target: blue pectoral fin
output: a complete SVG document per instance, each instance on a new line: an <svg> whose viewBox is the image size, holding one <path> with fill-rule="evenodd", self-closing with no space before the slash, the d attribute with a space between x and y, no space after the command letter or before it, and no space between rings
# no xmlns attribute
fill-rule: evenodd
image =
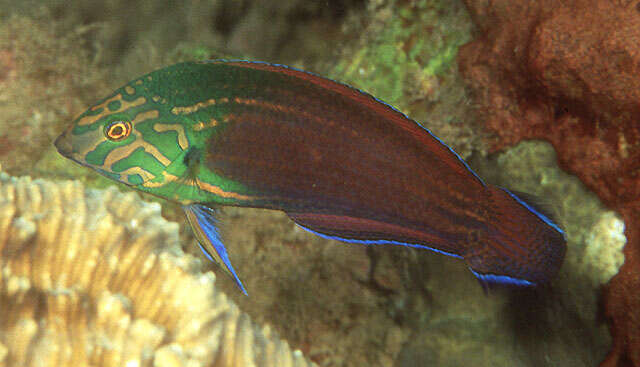
<svg viewBox="0 0 640 367"><path fill-rule="evenodd" d="M191 204L182 207L185 213L200 247L207 258L217 264L228 274L235 280L236 284L246 296L248 294L235 272L228 257L225 247L220 239L216 225L215 213L213 209L199 204Z"/></svg>

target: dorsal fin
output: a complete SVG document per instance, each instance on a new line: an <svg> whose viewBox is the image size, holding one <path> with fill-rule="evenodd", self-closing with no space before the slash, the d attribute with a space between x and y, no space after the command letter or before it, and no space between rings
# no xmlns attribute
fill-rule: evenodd
<svg viewBox="0 0 640 367"><path fill-rule="evenodd" d="M555 222L556 217L552 203L548 200L542 197L527 193L522 191L510 190L511 193L517 196L524 201L531 207L540 213L544 215L549 219Z"/></svg>
<svg viewBox="0 0 640 367"><path fill-rule="evenodd" d="M513 197L516 201L530 210L546 223L564 235L564 232L556 223L554 212L552 205L549 201L538 196L518 191L512 191L503 188L503 190Z"/></svg>

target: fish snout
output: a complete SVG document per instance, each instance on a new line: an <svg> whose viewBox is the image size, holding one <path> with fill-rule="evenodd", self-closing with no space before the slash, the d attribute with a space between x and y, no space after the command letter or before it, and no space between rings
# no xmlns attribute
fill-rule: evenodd
<svg viewBox="0 0 640 367"><path fill-rule="evenodd" d="M72 150L72 145L71 141L70 130L69 129L64 132L55 140L54 144L58 152L62 155L66 157L70 157Z"/></svg>

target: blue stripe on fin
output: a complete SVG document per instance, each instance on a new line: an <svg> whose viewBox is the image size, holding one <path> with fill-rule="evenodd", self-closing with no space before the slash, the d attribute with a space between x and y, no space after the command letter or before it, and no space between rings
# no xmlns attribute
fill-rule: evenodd
<svg viewBox="0 0 640 367"><path fill-rule="evenodd" d="M484 181L471 169L467 162L460 157L457 152L456 152L448 145L443 142L440 138L435 135L428 129L420 124L421 123L416 122L417 124L425 130L434 138L441 144L449 149L450 152L454 154L470 173L472 173L475 177L482 185L486 187L486 185Z"/></svg>
<svg viewBox="0 0 640 367"><path fill-rule="evenodd" d="M215 263L216 262L200 243L198 240L197 243L200 249L208 260Z"/></svg>
<svg viewBox="0 0 640 367"><path fill-rule="evenodd" d="M482 274L477 272L470 268L469 269L474 275L482 284L484 288L488 284L502 284L506 285L527 286L535 286L536 284L532 282L522 279L515 278L504 275L486 274Z"/></svg>
<svg viewBox="0 0 640 367"><path fill-rule="evenodd" d="M246 296L247 292L232 266L223 243L220 239L215 223L217 222L214 216L215 213L213 209L199 204L191 204L182 207L185 213L197 240L200 248L208 259L216 263L233 278L236 284Z"/></svg>
<svg viewBox="0 0 640 367"><path fill-rule="evenodd" d="M564 231L546 216L538 211L530 205L508 190L509 189L501 188L506 192L520 204L526 208L537 216L547 224L564 236Z"/></svg>
<svg viewBox="0 0 640 367"><path fill-rule="evenodd" d="M414 244L391 240L365 240L351 239L328 235L310 229L297 223L296 223L299 227L313 234L323 238L345 242L349 243L368 244L389 244L400 245L414 248L425 249L433 251L444 255L449 256L456 258L462 259L462 256L455 254L447 252L434 248L422 245Z"/></svg>

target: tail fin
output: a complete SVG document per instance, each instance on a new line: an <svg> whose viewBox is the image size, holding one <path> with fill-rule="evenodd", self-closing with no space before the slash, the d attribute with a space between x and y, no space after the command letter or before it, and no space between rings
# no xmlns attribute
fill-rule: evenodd
<svg viewBox="0 0 640 367"><path fill-rule="evenodd" d="M563 261L566 250L566 243L563 232L558 225L553 222L550 216L541 211L534 204L503 188L492 186L489 187L492 212L492 216L488 218L486 238L481 243L471 244L464 255L470 269L483 285L499 283L526 286L534 286L548 282L558 271Z"/></svg>

